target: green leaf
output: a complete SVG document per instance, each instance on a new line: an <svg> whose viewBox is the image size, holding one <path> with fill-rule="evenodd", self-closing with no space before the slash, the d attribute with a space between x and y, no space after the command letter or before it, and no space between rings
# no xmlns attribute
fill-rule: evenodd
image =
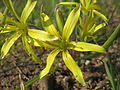
<svg viewBox="0 0 120 90"><path fill-rule="evenodd" d="M80 7L77 7L73 9L70 13L66 21L65 25L63 29L62 37L64 40L68 40L74 29L78 21L80 14Z"/></svg>
<svg viewBox="0 0 120 90"><path fill-rule="evenodd" d="M12 13L18 20L20 20L14 9L13 5L11 0L3 0L3 1L5 5Z"/></svg>
<svg viewBox="0 0 120 90"><path fill-rule="evenodd" d="M33 38L38 40L45 41L50 41L57 40L59 38L57 37L52 35L47 32L41 30L33 29L28 29L28 35Z"/></svg>
<svg viewBox="0 0 120 90"><path fill-rule="evenodd" d="M63 28L64 26L64 19L62 13L58 8L56 11L56 20L59 31L62 33Z"/></svg>
<svg viewBox="0 0 120 90"><path fill-rule="evenodd" d="M47 74L48 74L53 63L56 56L60 51L61 50L56 49L54 50L48 55L47 59L46 63L47 62L45 69L44 69L41 71L39 77L40 75L40 79L46 75Z"/></svg>
<svg viewBox="0 0 120 90"><path fill-rule="evenodd" d="M67 5L77 5L79 3L75 2L61 2L58 4Z"/></svg>
<svg viewBox="0 0 120 90"><path fill-rule="evenodd" d="M93 10L94 13L99 16L104 20L106 21L109 20L105 17L107 16L105 16L101 13L95 10Z"/></svg>
<svg viewBox="0 0 120 90"><path fill-rule="evenodd" d="M26 5L24 9L23 10L22 14L21 15L21 20L24 24L25 23L30 14L34 8L37 2L37 0L28 0Z"/></svg>
<svg viewBox="0 0 120 90"><path fill-rule="evenodd" d="M78 81L83 85L85 85L85 83L82 72L80 68L75 62L71 56L68 51L64 51L62 54L63 59L65 64L70 71L72 72L76 79Z"/></svg>
<svg viewBox="0 0 120 90"><path fill-rule="evenodd" d="M41 21L44 29L51 34L56 36L59 37L60 37L60 36L54 25L51 21L50 19L46 14L42 13L41 14Z"/></svg>
<svg viewBox="0 0 120 90"><path fill-rule="evenodd" d="M17 32L8 38L7 39L5 43L3 45L1 49L1 55L3 59L4 57L9 51L11 47L14 43L21 35L21 33Z"/></svg>
<svg viewBox="0 0 120 90"><path fill-rule="evenodd" d="M23 45L25 49L25 51L29 54L27 55L31 56L32 59L36 62L40 64L42 63L40 59L35 55L34 51L30 45L28 43L28 38L27 40L26 36L23 35L22 38Z"/></svg>
<svg viewBox="0 0 120 90"><path fill-rule="evenodd" d="M108 67L108 65L107 65L106 61L103 61L104 65L109 80L109 79L113 90L118 90L116 88L115 78L114 79L113 72L112 71L113 71L113 67L111 71L111 67ZM112 64L110 63L110 64ZM108 61L109 62L109 61ZM110 65L111 66L111 65ZM111 73L112 72L112 73Z"/></svg>
<svg viewBox="0 0 120 90"><path fill-rule="evenodd" d="M70 42L70 46L67 48L72 49L78 51L93 51L102 53L105 52L105 49L101 46L94 44L82 42Z"/></svg>

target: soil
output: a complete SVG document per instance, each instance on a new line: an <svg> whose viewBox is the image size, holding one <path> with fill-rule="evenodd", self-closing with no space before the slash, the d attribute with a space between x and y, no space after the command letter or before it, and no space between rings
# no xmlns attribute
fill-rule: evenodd
<svg viewBox="0 0 120 90"><path fill-rule="evenodd" d="M83 72L85 81L86 81L86 86L82 86L81 84L76 81L72 74L66 67L63 62L61 58L61 55L58 55L55 61L54 65L50 74L46 76L41 80L36 81L35 83L24 89L27 90L106 90L106 88L109 90L111 90L111 87L106 74L102 60L103 61L109 54L109 56L111 59L114 66L116 66L117 73L119 73L120 74L120 65L120 41L119 43L120 39L119 37L118 39L114 41L113 45L109 48L107 53L106 55L102 55L98 57L94 58L90 60L84 60L85 63L81 65L80 66ZM42 48L35 48L36 51L38 56L42 58L43 63L44 64L40 65L36 63L29 57L27 55L22 48L21 46L17 47L16 51L13 52L7 55L0 67L0 90L12 90L16 87L19 86L25 82L29 80L35 76L39 74L39 73L45 66L45 61L47 56L51 50L49 50L47 51Z"/></svg>

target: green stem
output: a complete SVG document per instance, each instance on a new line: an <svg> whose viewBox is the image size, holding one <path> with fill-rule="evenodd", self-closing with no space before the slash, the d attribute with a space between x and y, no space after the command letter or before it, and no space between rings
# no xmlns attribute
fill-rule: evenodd
<svg viewBox="0 0 120 90"><path fill-rule="evenodd" d="M119 34L120 32L120 23L116 28L115 30L105 43L103 45L104 48L107 49L109 48L112 43L116 38ZM90 59L95 57L101 55L100 53L93 53L95 54L86 55L82 57L77 58L76 60L85 59Z"/></svg>
<svg viewBox="0 0 120 90"><path fill-rule="evenodd" d="M112 43L120 33L120 23L115 30L105 43L104 42L103 46L105 49L109 48Z"/></svg>
<svg viewBox="0 0 120 90"><path fill-rule="evenodd" d="M1 24L4 24L6 19L6 16L9 11L8 8L6 8L3 14L2 21L1 19Z"/></svg>
<svg viewBox="0 0 120 90"><path fill-rule="evenodd" d="M39 76L40 75L38 75L34 77L30 80L24 83L25 88L26 87L30 85L40 79ZM22 88L18 87L13 90L22 90L20 89Z"/></svg>

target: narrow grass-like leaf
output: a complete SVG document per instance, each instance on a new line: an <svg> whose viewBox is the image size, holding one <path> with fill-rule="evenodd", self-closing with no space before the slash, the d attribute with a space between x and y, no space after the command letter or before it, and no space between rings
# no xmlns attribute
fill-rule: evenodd
<svg viewBox="0 0 120 90"><path fill-rule="evenodd" d="M39 80L39 75L36 75L36 76L24 83L25 88L26 87L32 84L38 80ZM13 90L21 90L21 88L19 87L17 87Z"/></svg>
<svg viewBox="0 0 120 90"><path fill-rule="evenodd" d="M26 5L24 9L23 10L22 14L21 15L21 20L24 24L25 23L30 14L34 8L37 2L37 0L28 0Z"/></svg>
<svg viewBox="0 0 120 90"><path fill-rule="evenodd" d="M110 70L105 60L104 62L104 66L108 77L112 86L112 90L116 90L116 87L115 84L116 86L115 82L114 77L113 79L111 72L110 74Z"/></svg>
<svg viewBox="0 0 120 90"><path fill-rule="evenodd" d="M73 9L70 13L66 21L65 25L63 29L62 37L64 40L68 40L74 29L78 21L80 14L80 7L77 7Z"/></svg>
<svg viewBox="0 0 120 90"><path fill-rule="evenodd" d="M42 63L40 59L35 55L34 51L30 45L28 43L28 38L27 40L26 36L23 35L22 38L23 45L25 49L25 51L29 54L27 55L31 56L32 59L36 62L40 64Z"/></svg>
<svg viewBox="0 0 120 90"><path fill-rule="evenodd" d="M58 4L67 5L77 5L79 3L75 2L61 2Z"/></svg>
<svg viewBox="0 0 120 90"><path fill-rule="evenodd" d="M41 71L39 77L40 75L40 79L46 75L47 74L48 74L53 63L56 56L60 51L61 50L56 49L54 50L48 55L47 59L46 63L47 62L45 69L44 69Z"/></svg>
<svg viewBox="0 0 120 90"><path fill-rule="evenodd" d="M107 16L105 16L101 13L95 10L93 10L94 13L99 16L104 20L106 21L109 20L105 17Z"/></svg>
<svg viewBox="0 0 120 90"><path fill-rule="evenodd" d="M82 42L70 42L69 50L70 49L72 49L78 51L93 51L102 53L105 52L105 49L101 46L94 44Z"/></svg>
<svg viewBox="0 0 120 90"><path fill-rule="evenodd" d="M3 45L1 49L1 55L3 59L4 57L9 51L11 47L14 43L21 35L21 33L17 32L8 38L7 39L5 43Z"/></svg>
<svg viewBox="0 0 120 90"><path fill-rule="evenodd" d="M45 41L50 41L57 40L59 38L57 37L52 35L47 32L41 30L33 29L28 29L28 35L33 38L38 40Z"/></svg>
<svg viewBox="0 0 120 90"><path fill-rule="evenodd" d="M75 62L71 56L68 51L64 51L62 54L63 59L65 64L70 71L72 72L76 79L78 81L83 85L85 85L85 83L82 72L80 68Z"/></svg>
<svg viewBox="0 0 120 90"><path fill-rule="evenodd" d="M119 37L120 31L120 24L117 25L119 26L117 26L112 34L108 39L103 45L103 46L106 50L109 46L110 48L110 46L116 38L118 35Z"/></svg>
<svg viewBox="0 0 120 90"><path fill-rule="evenodd" d="M58 8L56 11L56 20L59 31L62 33L63 28L64 26L64 19L62 13Z"/></svg>
<svg viewBox="0 0 120 90"><path fill-rule="evenodd" d="M14 9L13 5L11 0L3 0L3 1L6 6L12 13L18 20L20 20Z"/></svg>
<svg viewBox="0 0 120 90"><path fill-rule="evenodd" d="M51 21L50 19L46 14L42 13L41 14L41 21L44 29L51 34L56 36L59 37L60 37L60 36L54 25Z"/></svg>

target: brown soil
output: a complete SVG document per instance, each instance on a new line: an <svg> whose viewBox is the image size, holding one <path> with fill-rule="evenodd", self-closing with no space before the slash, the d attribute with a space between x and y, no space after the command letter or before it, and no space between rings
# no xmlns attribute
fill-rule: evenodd
<svg viewBox="0 0 120 90"><path fill-rule="evenodd" d="M106 55L103 55L99 57L95 58L91 60L87 60L83 61L86 62L80 66L84 74L84 77L86 82L86 86L82 86L81 84L77 82L71 73L66 67L63 62L61 58L60 59L61 55L58 55L56 59L51 73L45 77L41 80L36 81L35 83L24 89L27 90L106 90L106 88L109 90L111 90L111 87L108 80L102 61L105 57L106 59ZM43 48L38 48L34 49L38 52L37 55L41 57L44 64L40 65L31 60L23 50L20 46L17 50L8 55L7 56L0 67L0 90L12 90L16 87L25 82L29 80L35 76L39 74L39 73L45 66L45 60L48 54L51 50L45 52ZM109 55L116 69L118 74L120 74L120 65L120 38L116 39L113 44L109 49L107 55ZM56 69L56 71L53 70Z"/></svg>

